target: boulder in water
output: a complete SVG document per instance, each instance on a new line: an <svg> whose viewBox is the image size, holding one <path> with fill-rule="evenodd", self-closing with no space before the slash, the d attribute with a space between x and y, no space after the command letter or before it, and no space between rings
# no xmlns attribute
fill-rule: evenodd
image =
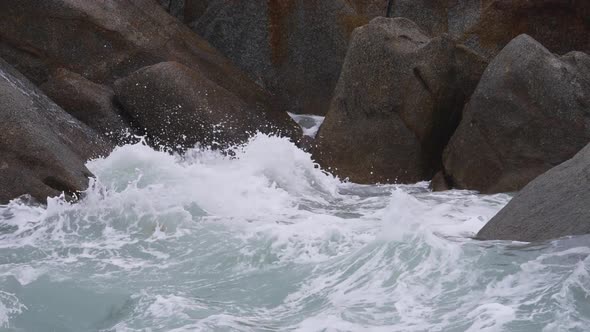
<svg viewBox="0 0 590 332"><path fill-rule="evenodd" d="M116 105L113 91L110 87L92 82L77 74L64 69L58 69L54 75L40 87L43 92L67 112L99 133L103 134L114 142L118 143L124 140L124 132L129 131L129 126L123 118L121 109Z"/></svg>
<svg viewBox="0 0 590 332"><path fill-rule="evenodd" d="M395 182L410 183L430 179L441 166L440 160L443 148L459 122L464 102L474 89L486 65L484 60L455 42L446 35L431 39L414 22L401 18L375 18L368 25L355 29L329 112L319 132L314 156L322 166L351 181L363 183L387 183Z"/></svg>
<svg viewBox="0 0 590 332"><path fill-rule="evenodd" d="M489 65L464 111L461 123L445 150L444 157L445 171L456 188L477 190L484 193L492 193L517 191L539 175L573 156L590 141L590 56L580 52L573 52L561 57L554 55L528 35L521 35L508 44Z"/></svg>
<svg viewBox="0 0 590 332"><path fill-rule="evenodd" d="M281 129L289 133L299 131L295 124L287 115L282 127L278 128L274 125L277 121L272 121L272 114L265 108L256 109L229 91L209 80L203 73L176 62L164 62L151 66L145 67L126 77L115 82L115 88L117 99L136 125L142 129L159 144L174 148L194 147L198 143L207 146L226 146L230 144L241 143L257 131L269 133L282 133Z"/></svg>
<svg viewBox="0 0 590 332"><path fill-rule="evenodd" d="M28 194L42 202L49 196L57 196L63 191L69 194L85 189L88 184L88 178L91 174L84 164L90 158L109 152L110 145L88 127L74 118L54 103L15 69L0 59L0 140L0 204L22 195Z"/></svg>
<svg viewBox="0 0 590 332"><path fill-rule="evenodd" d="M571 159L541 175L530 183L511 200L507 206L503 209L480 230L476 237L486 240L511 240L531 242L552 239L572 235L590 234L590 144Z"/></svg>

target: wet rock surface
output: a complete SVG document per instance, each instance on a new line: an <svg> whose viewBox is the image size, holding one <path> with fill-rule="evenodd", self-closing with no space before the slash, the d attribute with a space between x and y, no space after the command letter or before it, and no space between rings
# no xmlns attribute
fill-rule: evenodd
<svg viewBox="0 0 590 332"><path fill-rule="evenodd" d="M86 188L91 174L85 166L85 162L90 158L106 154L110 151L111 146L89 128L74 118L54 103L22 75L7 63L0 59L0 141L0 204L22 195L29 194L40 202L44 202L48 196L56 196L65 191L68 196Z"/></svg>
<svg viewBox="0 0 590 332"><path fill-rule="evenodd" d="M539 175L572 157L590 141L590 56L580 52L573 52L561 57L553 54L529 36L521 35L513 40L489 65L464 112L462 121L446 149L444 156L445 171L457 188L473 189L486 193L518 191Z"/></svg>

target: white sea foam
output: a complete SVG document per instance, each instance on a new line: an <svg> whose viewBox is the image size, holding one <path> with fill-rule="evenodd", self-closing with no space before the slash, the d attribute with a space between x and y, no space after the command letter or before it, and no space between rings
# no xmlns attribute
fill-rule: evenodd
<svg viewBox="0 0 590 332"><path fill-rule="evenodd" d="M583 331L590 322L590 252L585 241L576 238L542 245L478 242L470 238L511 198L507 195L482 196L468 191L430 192L425 182L414 185L367 186L345 183L319 169L310 156L285 139L260 135L229 153L195 149L180 156L154 150L140 143L117 148L110 156L87 163L97 177L78 203L70 204L59 198L50 199L46 208L16 200L0 208L0 325L39 331L44 325L63 331L99 330L104 331L536 331Z"/></svg>
<svg viewBox="0 0 590 332"><path fill-rule="evenodd" d="M28 308L21 303L19 299L13 294L4 291L0 291L0 328L7 328L11 327L10 320L11 318L20 314Z"/></svg>
<svg viewBox="0 0 590 332"><path fill-rule="evenodd" d="M288 113L291 118L301 126L303 133L306 136L315 137L320 128L324 121L325 117L321 116L305 114L300 114Z"/></svg>

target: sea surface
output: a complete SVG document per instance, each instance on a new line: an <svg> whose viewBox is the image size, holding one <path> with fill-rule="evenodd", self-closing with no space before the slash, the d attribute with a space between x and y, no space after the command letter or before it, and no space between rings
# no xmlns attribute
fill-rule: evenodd
<svg viewBox="0 0 590 332"><path fill-rule="evenodd" d="M196 148L182 155L173 155L153 149L141 143L119 147L107 157L87 162L96 178L77 204L53 197L45 207L22 198L0 206L0 331L332 331L590 331L590 237L577 237L537 244L506 242L480 242L471 237L512 198L509 194L483 195L468 191L430 192L427 182L413 185L358 185L337 178L319 169L310 156L285 139L259 134L229 154Z"/></svg>

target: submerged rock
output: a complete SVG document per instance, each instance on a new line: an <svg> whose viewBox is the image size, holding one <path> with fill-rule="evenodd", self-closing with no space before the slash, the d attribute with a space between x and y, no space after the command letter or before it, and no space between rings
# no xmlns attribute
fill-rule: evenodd
<svg viewBox="0 0 590 332"><path fill-rule="evenodd" d="M40 87L43 92L66 111L70 114L96 131L104 135L116 143L123 141L125 137L124 133L129 129L128 123L122 117L122 110L116 105L114 93L110 87L94 83L77 74L64 69L59 69L51 78Z"/></svg>
<svg viewBox="0 0 590 332"><path fill-rule="evenodd" d="M319 132L317 147L314 151L314 156L323 167L330 169L341 177L360 183L395 182L411 183L431 179L437 169L441 168L440 158L444 147L460 120L460 114L466 99L473 91L486 65L484 60L456 43L446 35L432 39L428 36L413 22L402 18L376 18L367 25L355 30L329 112Z"/></svg>
<svg viewBox="0 0 590 332"><path fill-rule="evenodd" d="M529 36L521 35L513 40L489 65L464 112L461 123L445 151L444 158L445 173L452 179L453 185L459 188L478 190L485 193L517 191L540 174L570 158L590 141L590 56L576 51L559 58Z"/></svg>
<svg viewBox="0 0 590 332"><path fill-rule="evenodd" d="M0 204L22 195L27 194L42 202L49 196L57 196L63 191L69 194L85 189L88 184L88 178L91 174L84 164L88 159L108 152L110 147L101 137L55 104L22 75L0 58Z"/></svg>
<svg viewBox="0 0 590 332"><path fill-rule="evenodd" d="M508 205L486 224L477 234L478 238L486 240L511 240L531 242L552 239L570 235L590 234L590 144L571 159L541 175L530 183L511 200Z"/></svg>
<svg viewBox="0 0 590 332"><path fill-rule="evenodd" d="M165 62L143 68L125 78L114 82L117 98L139 128L145 129L148 136L154 139L156 143L175 148L193 147L198 143L208 146L225 146L246 141L250 135L258 131L269 133L286 133L292 135L291 131L297 132L295 122L286 117L282 123L276 119L270 119L273 115L266 109L259 109L251 106L232 93L211 81L202 73L176 62ZM281 127L274 125L279 123Z"/></svg>

